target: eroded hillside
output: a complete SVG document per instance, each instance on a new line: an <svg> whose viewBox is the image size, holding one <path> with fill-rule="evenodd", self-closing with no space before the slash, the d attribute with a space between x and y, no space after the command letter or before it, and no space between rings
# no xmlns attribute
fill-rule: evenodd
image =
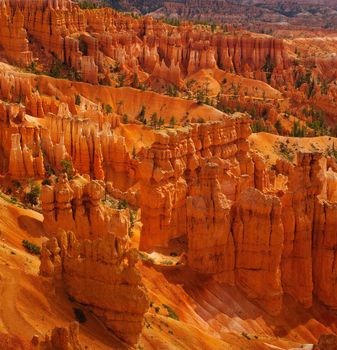
<svg viewBox="0 0 337 350"><path fill-rule="evenodd" d="M334 343L337 323L336 257L337 235L337 140L334 136L336 75L333 63L334 40L316 50L312 47L318 39L283 39L244 32L216 32L187 23L176 28L149 17L136 18L106 9L84 10L70 1L8 1L1 2L1 14L4 24L1 28L0 97L0 211L0 287L3 302L0 307L0 345L5 349L226 349L312 349L321 337L319 349L329 349L323 344Z"/></svg>

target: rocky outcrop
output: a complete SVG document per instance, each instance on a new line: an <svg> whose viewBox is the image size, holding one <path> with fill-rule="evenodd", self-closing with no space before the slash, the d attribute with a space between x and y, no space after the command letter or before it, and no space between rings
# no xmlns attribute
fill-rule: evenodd
<svg viewBox="0 0 337 350"><path fill-rule="evenodd" d="M244 140L249 134L248 120L242 115L238 115L221 122L217 122L206 124L193 124L192 128L165 133L158 133L156 140L149 149L145 150L139 155L140 197L139 201L144 225L141 238L141 247L145 249L152 249L157 245L167 245L170 239L175 238L187 233L186 197L191 196L198 196L200 177L206 176L208 170L212 174L213 163L218 163L221 169L219 172L223 181L220 186L229 199L235 198L238 192L238 188L244 184L246 178L240 175L252 171L252 163L246 153L247 148ZM225 178L235 186L226 185ZM205 179L205 190L207 187L207 180ZM194 205L192 198L189 205ZM153 232L161 232L155 236ZM207 170L202 169L207 166ZM194 202L198 201L197 197Z"/></svg>
<svg viewBox="0 0 337 350"><path fill-rule="evenodd" d="M127 240L112 234L108 234L101 238L94 241L77 241L73 233L60 230L58 234L58 239L53 239L43 246L40 272L45 276L59 278L63 281L66 292L79 302L89 306L93 313L102 319L106 326L110 329L121 339L130 344L137 344L144 322L144 314L147 310L149 305L148 299L141 281L141 276L135 266L138 259L138 250L129 248Z"/></svg>
<svg viewBox="0 0 337 350"><path fill-rule="evenodd" d="M40 146L39 127L35 124L29 121L25 115L25 111L17 105L11 104L0 103L0 133L1 137L0 142L0 147L4 152L4 162L5 168L13 179L38 178L43 177L45 172L42 151Z"/></svg>
<svg viewBox="0 0 337 350"><path fill-rule="evenodd" d="M2 2L0 8L0 19L2 24L0 30L0 44L4 51L5 55L9 61L13 62L18 65L24 67L28 65L32 62L33 58L33 54L29 49L28 44L27 33L24 27L24 17L22 11L18 8L13 7L13 8L8 7L5 2Z"/></svg>
<svg viewBox="0 0 337 350"><path fill-rule="evenodd" d="M235 283L240 288L251 298L256 300L272 314L277 315L280 311L282 307L282 300L283 290L281 280L281 259L283 250L284 238L284 231L282 223L282 210L280 201L276 196L266 195L255 189L250 188L241 193L234 205L233 219L231 227L235 246Z"/></svg>
<svg viewBox="0 0 337 350"><path fill-rule="evenodd" d="M284 229L284 247L282 261L282 278L285 291L292 295L305 305L310 306L312 302L312 291L313 287L312 274L312 236L314 232L314 211L316 199L322 190L322 183L319 178L320 164L319 166L320 154L298 154L297 165L293 166L289 162L283 161L276 163L277 172L282 174L288 177L287 185L288 189L281 198L282 206L282 218Z"/></svg>
<svg viewBox="0 0 337 350"><path fill-rule="evenodd" d="M34 156L33 151L26 146L22 149L20 140L22 135L18 134L12 134L12 141L9 159L9 163L8 172L13 179L20 179L33 178L37 177L39 178L43 177L45 172L43 162L43 158L41 149L39 149L38 154Z"/></svg>
<svg viewBox="0 0 337 350"><path fill-rule="evenodd" d="M41 202L42 200L42 210L44 217L44 229L50 236L55 235L59 228L74 231L78 239L95 239L111 233L121 237L127 234L129 227L129 215L127 210L121 210L115 209L105 206L102 202L105 192L104 184L96 180L92 181L87 177L82 177L77 175L69 182L66 174L61 174L58 179L57 183L53 185L46 185L42 187Z"/></svg>
<svg viewBox="0 0 337 350"><path fill-rule="evenodd" d="M55 327L52 331L50 336L46 335L44 340L40 341L38 336L34 336L31 342L34 349L43 350L82 350L85 348L80 344L79 337L79 326L78 322L72 322L68 328L62 327Z"/></svg>

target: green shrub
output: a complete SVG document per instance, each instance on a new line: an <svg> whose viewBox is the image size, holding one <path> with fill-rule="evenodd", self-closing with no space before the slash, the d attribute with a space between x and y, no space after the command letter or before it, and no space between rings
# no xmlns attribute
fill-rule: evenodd
<svg viewBox="0 0 337 350"><path fill-rule="evenodd" d="M176 121L174 116L172 116L170 120L169 125L170 128L174 128L176 124Z"/></svg>
<svg viewBox="0 0 337 350"><path fill-rule="evenodd" d="M277 120L274 126L275 126L275 128L280 136L281 135L283 134L283 130L280 120Z"/></svg>
<svg viewBox="0 0 337 350"><path fill-rule="evenodd" d="M96 9L97 7L97 5L91 1L82 1L78 3L78 4L81 9Z"/></svg>
<svg viewBox="0 0 337 350"><path fill-rule="evenodd" d="M169 306L165 304L162 304L162 306L166 309L168 313L168 317L169 317L178 321L179 321L179 317L178 316L173 309Z"/></svg>
<svg viewBox="0 0 337 350"><path fill-rule="evenodd" d="M12 182L13 186L17 189L21 189L22 187L21 183L17 180L12 180Z"/></svg>
<svg viewBox="0 0 337 350"><path fill-rule="evenodd" d="M132 87L137 88L139 87L139 81L138 74L135 73L133 76L133 79L131 85Z"/></svg>
<svg viewBox="0 0 337 350"><path fill-rule="evenodd" d="M156 112L154 113L153 113L150 119L150 126L154 128L157 128L158 122L158 117Z"/></svg>
<svg viewBox="0 0 337 350"><path fill-rule="evenodd" d="M50 176L55 174L55 172L50 163L45 163L45 168L47 176Z"/></svg>
<svg viewBox="0 0 337 350"><path fill-rule="evenodd" d="M295 121L295 123L293 125L291 133L291 136L296 137L305 137L306 135L306 127L300 125L299 121Z"/></svg>
<svg viewBox="0 0 337 350"><path fill-rule="evenodd" d="M29 253L36 255L40 255L41 251L40 247L32 243L27 240L23 240L22 243L22 244Z"/></svg>
<svg viewBox="0 0 337 350"><path fill-rule="evenodd" d="M120 73L117 78L117 87L123 87L125 82L126 76L126 74L124 73Z"/></svg>
<svg viewBox="0 0 337 350"><path fill-rule="evenodd" d="M32 61L27 67L27 70L32 73L34 74L38 74L39 72L37 70L37 63L36 61Z"/></svg>
<svg viewBox="0 0 337 350"><path fill-rule="evenodd" d="M68 179L72 179L73 175L73 166L72 161L67 159L64 159L61 161L62 171L67 174Z"/></svg>
<svg viewBox="0 0 337 350"><path fill-rule="evenodd" d="M75 103L76 105L80 105L81 101L81 97L78 93L78 95L76 95L75 99Z"/></svg>
<svg viewBox="0 0 337 350"><path fill-rule="evenodd" d="M146 107L143 105L142 104L141 110L138 115L136 119L143 123L143 122L145 118Z"/></svg>
<svg viewBox="0 0 337 350"><path fill-rule="evenodd" d="M158 121L157 125L159 128L163 126L165 122L164 118L161 116L160 117Z"/></svg>
<svg viewBox="0 0 337 350"><path fill-rule="evenodd" d="M174 85L170 84L167 88L166 90L166 94L172 97L177 97L178 95L178 88Z"/></svg>
<svg viewBox="0 0 337 350"><path fill-rule="evenodd" d="M128 208L128 202L124 199L120 201L119 200L117 208L120 210Z"/></svg>
<svg viewBox="0 0 337 350"><path fill-rule="evenodd" d="M61 60L57 59L55 59L51 67L49 75L55 78L60 78L61 76L62 65L63 65Z"/></svg>
<svg viewBox="0 0 337 350"><path fill-rule="evenodd" d="M163 20L162 21L172 26L178 26L176 27L180 26L181 23L179 19L175 18L167 17L163 17L159 19Z"/></svg>
<svg viewBox="0 0 337 350"><path fill-rule="evenodd" d="M274 64L271 60L271 58L269 54L266 59L265 65L263 66L263 70L266 74L266 78L269 85L271 81L271 77L274 70Z"/></svg>
<svg viewBox="0 0 337 350"><path fill-rule="evenodd" d="M290 161L293 161L294 157L294 155L292 151L288 148L286 144L282 143L281 143L279 148L280 152L281 155L285 158Z"/></svg>
<svg viewBox="0 0 337 350"><path fill-rule="evenodd" d="M42 185L49 185L50 187L51 183L51 180L49 179L45 179L42 181Z"/></svg>
<svg viewBox="0 0 337 350"><path fill-rule="evenodd" d="M107 104L104 106L105 113L106 112L108 114L112 113L113 109L111 105Z"/></svg>

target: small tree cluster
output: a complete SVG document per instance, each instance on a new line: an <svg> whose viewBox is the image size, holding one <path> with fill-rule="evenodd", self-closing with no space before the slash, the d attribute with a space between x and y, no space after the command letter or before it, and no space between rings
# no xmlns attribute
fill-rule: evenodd
<svg viewBox="0 0 337 350"><path fill-rule="evenodd" d="M271 77L274 70L274 64L271 60L271 58L269 54L266 59L265 65L263 66L263 70L266 74L266 78L269 85L271 81Z"/></svg>
<svg viewBox="0 0 337 350"><path fill-rule="evenodd" d="M91 1L89 1L83 0L85 1L80 1L78 4L81 9L96 9L97 7L97 5Z"/></svg>
<svg viewBox="0 0 337 350"><path fill-rule="evenodd" d="M62 171L67 174L68 179L72 179L73 175L73 166L72 161L67 159L64 159L61 161Z"/></svg>
<svg viewBox="0 0 337 350"><path fill-rule="evenodd" d="M291 132L291 136L296 137L305 137L306 135L306 127L301 125L299 121L295 121L292 128Z"/></svg>
<svg viewBox="0 0 337 350"><path fill-rule="evenodd" d="M305 75L303 75L299 76L295 83L295 88L297 89L301 87L304 83L310 84L311 80L312 80L311 73L310 71L307 71Z"/></svg>
<svg viewBox="0 0 337 350"><path fill-rule="evenodd" d="M174 85L170 84L167 88L166 90L166 94L172 97L177 97L178 95L178 88Z"/></svg>
<svg viewBox="0 0 337 350"><path fill-rule="evenodd" d="M138 120L145 125L147 124L147 121L145 116L146 108L144 105L142 105L141 110L138 115L136 119Z"/></svg>
<svg viewBox="0 0 337 350"><path fill-rule="evenodd" d="M32 184L30 187L30 191L26 193L25 192L24 201L25 203L31 205L36 205L38 204L41 191L41 189L39 185L37 184Z"/></svg>
<svg viewBox="0 0 337 350"><path fill-rule="evenodd" d="M155 113L154 112L150 118L150 126L155 129L159 128L163 126L165 122L163 117L161 115L158 119L158 116L156 112Z"/></svg>
<svg viewBox="0 0 337 350"><path fill-rule="evenodd" d="M176 120L174 116L173 115L170 119L169 126L170 128L174 128L176 124Z"/></svg>
<svg viewBox="0 0 337 350"><path fill-rule="evenodd" d="M124 73L120 73L119 75L118 73L117 82L117 87L123 87L125 83L126 78L126 74Z"/></svg>

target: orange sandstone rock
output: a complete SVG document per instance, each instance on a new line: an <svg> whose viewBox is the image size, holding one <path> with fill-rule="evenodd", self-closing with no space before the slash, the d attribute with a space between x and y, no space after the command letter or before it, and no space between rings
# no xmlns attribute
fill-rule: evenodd
<svg viewBox="0 0 337 350"><path fill-rule="evenodd" d="M109 233L113 233L118 236L125 236L129 228L129 215L127 210L117 210L103 205L101 201L104 195L105 190L101 183L97 181L90 181L87 177L75 176L73 180L68 181L67 176L64 174L59 176L58 182L53 186L46 185L42 187L42 193L41 198L44 217L44 228L49 235L55 235L59 228L75 231L77 239L95 239L103 236Z"/></svg>
<svg viewBox="0 0 337 350"><path fill-rule="evenodd" d="M48 271L51 260L56 261L61 260L62 268L53 275L63 280L66 291L79 302L89 306L95 315L101 318L107 327L113 331L119 338L132 345L137 343L144 323L144 313L148 310L149 302L145 290L142 284L140 274L135 266L138 259L138 252L134 249L129 249L126 238L119 238L112 234L108 234L94 241L85 240L81 242L76 240L75 235L71 232L67 232L61 230L58 234L58 248L54 251L52 259L47 260L42 258L40 271ZM65 341L66 337L65 330L53 331L57 342ZM44 253L48 247L44 246Z"/></svg>

